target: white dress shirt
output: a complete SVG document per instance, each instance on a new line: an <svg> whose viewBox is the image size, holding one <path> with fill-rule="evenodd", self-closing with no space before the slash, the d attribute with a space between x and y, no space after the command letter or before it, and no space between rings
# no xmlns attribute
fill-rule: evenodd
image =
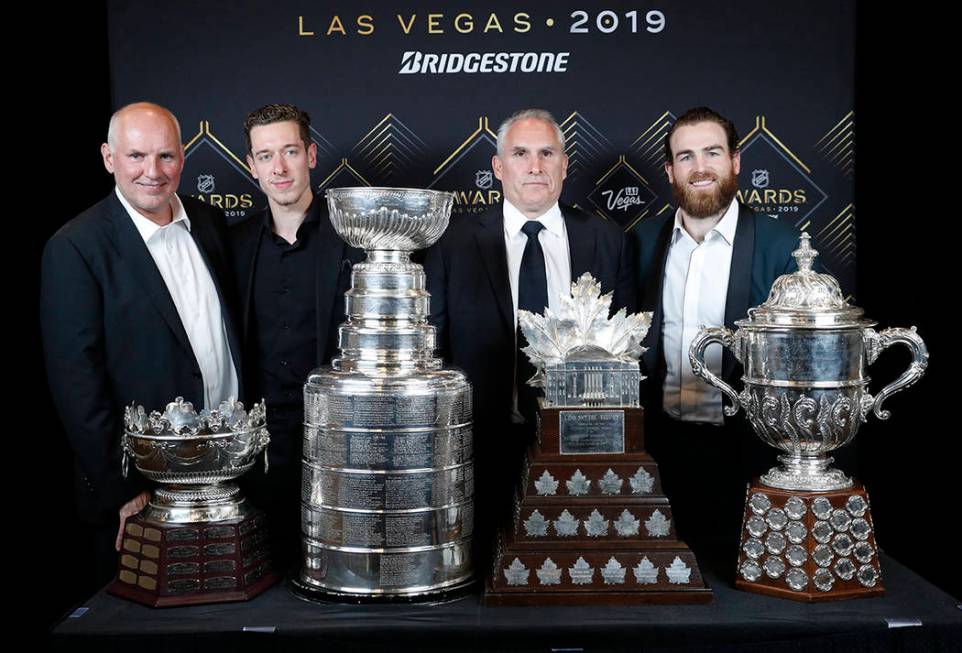
<svg viewBox="0 0 962 653"><path fill-rule="evenodd" d="M719 390L693 374L688 355L690 344L702 326L723 327L733 244L738 218L738 203L733 200L720 221L698 244L684 228L680 211L676 212L670 247L666 263L662 302L663 314L663 347L667 370L663 393L664 411L679 420L723 424L722 398ZM722 364L722 346L714 343L705 351L705 362L709 370L720 377Z"/></svg>
<svg viewBox="0 0 962 653"><path fill-rule="evenodd" d="M570 295L571 277L570 253L565 222L559 206L556 202L549 210L536 219L546 227L538 233L538 239L544 253L548 298L548 307L553 311L560 310L562 294ZM522 259L528 237L520 230L529 219L506 199L503 204L504 234L514 319L514 330L517 338L519 279ZM523 418L517 408L517 389L516 384L513 393L512 418L513 423L523 423Z"/></svg>
<svg viewBox="0 0 962 653"><path fill-rule="evenodd" d="M231 354L219 299L212 277L195 241L190 234L191 225L183 205L175 194L171 201L173 221L165 226L160 226L143 216L130 205L116 187L115 192L144 241L164 281L186 333L203 378L205 408L214 409L224 400L238 395L238 379Z"/></svg>

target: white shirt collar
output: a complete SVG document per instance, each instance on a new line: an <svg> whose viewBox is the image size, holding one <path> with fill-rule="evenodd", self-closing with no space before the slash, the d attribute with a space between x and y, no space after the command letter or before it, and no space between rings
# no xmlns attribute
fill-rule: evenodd
<svg viewBox="0 0 962 653"><path fill-rule="evenodd" d="M729 246L733 244L737 225L739 206L738 202L734 199L729 205L722 218L706 236L706 240L713 237L712 234L717 233L726 241ZM692 238L684 228L681 215L681 209L676 209L674 224L672 242L676 242L679 237L683 235Z"/></svg>
<svg viewBox="0 0 962 653"><path fill-rule="evenodd" d="M503 206L504 226L505 232L509 239L515 238L520 233L522 226L530 219L507 200L504 200ZM558 203L556 202L546 212L536 219L544 225L547 232L559 237L564 237L565 233L564 220Z"/></svg>
<svg viewBox="0 0 962 653"><path fill-rule="evenodd" d="M160 230L181 221L189 233L191 227L190 222L182 203L175 193L170 200L173 218L172 222L163 227L145 217L132 207L116 185L115 192L122 205L130 217L145 243L149 242L152 237Z"/></svg>

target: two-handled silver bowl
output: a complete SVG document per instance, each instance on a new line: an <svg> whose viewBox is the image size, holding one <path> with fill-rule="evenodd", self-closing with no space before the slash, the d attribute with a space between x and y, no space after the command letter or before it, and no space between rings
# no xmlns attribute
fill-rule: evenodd
<svg viewBox="0 0 962 653"><path fill-rule="evenodd" d="M125 431L122 441L123 455L123 474L127 476L130 459L144 477L161 484L145 510L145 516L155 521L179 523L220 520L242 516L246 508L237 486L232 481L253 467L258 454L265 452L264 463L267 469L266 448L270 440L266 425L266 408L263 402L254 404L248 412L242 404L232 399L222 402L217 409L196 412L191 403L178 396L162 413L158 411L147 412L144 407L133 404L125 409L124 421Z"/></svg>
<svg viewBox="0 0 962 653"><path fill-rule="evenodd" d="M870 412L885 420L890 414L881 407L886 398L916 382L924 373L928 360L927 348L914 329L891 328L876 332L875 322L861 318L863 311L844 300L836 278L811 270L817 253L809 244L809 235L802 233L800 248L794 252L799 271L776 279L767 302L749 310L748 319L737 321L735 333L726 328L703 328L692 342L689 357L694 373L721 390L733 403L725 408L725 415L734 416L741 405L759 438L785 453L778 458L782 464L762 476L762 483L777 488L808 491L827 491L852 487L852 480L839 470L831 467L830 452L849 443ZM894 344L903 344L910 349L914 358L905 373L873 397L869 392L868 366L875 361L881 351ZM738 393L705 366L705 349L714 342L728 348L742 364L744 389Z"/></svg>

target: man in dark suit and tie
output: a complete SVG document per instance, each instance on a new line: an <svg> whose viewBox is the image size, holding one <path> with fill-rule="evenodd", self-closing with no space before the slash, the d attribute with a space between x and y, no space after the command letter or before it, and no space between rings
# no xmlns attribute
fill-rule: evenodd
<svg viewBox="0 0 962 653"><path fill-rule="evenodd" d="M274 558L281 568L294 561L300 550L300 489L304 415L303 385L312 369L328 364L337 351L338 325L345 320L344 294L350 287L352 264L364 260L364 252L349 246L334 232L323 197L312 192L309 172L316 166L316 146L310 139L308 114L294 105L272 103L249 114L244 126L248 149L247 162L268 199L268 207L230 227L243 312L245 359L245 385L250 399L266 398L268 425L272 440L269 450L270 474L255 468L241 480L251 501L268 511Z"/></svg>
<svg viewBox="0 0 962 653"><path fill-rule="evenodd" d="M725 326L734 330L734 321L745 318L749 308L764 302L776 277L797 269L791 252L797 248L799 233L789 225L755 213L735 199L740 162L737 133L732 122L705 106L687 111L673 125L666 140L666 169L678 211L644 220L635 231L638 244L641 309L654 312L643 361L643 401L646 411L646 441L648 450L660 464L666 492L671 500L680 533L687 539L737 535L747 476L763 472L775 459L738 416L726 427L720 391L693 375L688 358L689 345L702 326ZM715 344L706 351L707 366L732 385L742 371L733 355Z"/></svg>
<svg viewBox="0 0 962 653"><path fill-rule="evenodd" d="M569 294L571 282L588 271L601 283L604 292L614 291L612 310L627 306L631 311L634 302L633 263L626 237L618 225L558 204L567 167L563 133L548 111L532 109L517 112L502 123L498 132L497 153L492 159L493 174L503 183L504 203L477 217L455 217L438 243L427 251L425 263L431 300L431 321L438 329L438 347L447 362L464 370L473 387L476 499L476 528L479 554L486 556L496 522L510 517L510 499L519 474L523 448L530 442L535 426L536 394L526 383L534 371L518 347L524 344L516 326L519 308L541 314L547 306L558 310L561 294Z"/></svg>
<svg viewBox="0 0 962 653"><path fill-rule="evenodd" d="M239 395L240 343L232 311L235 296L226 245L226 222L221 212L195 200L175 194L185 159L177 120L169 111L155 104L139 103L120 108L111 118L107 141L101 148L104 165L115 178L116 188L109 196L63 226L46 244L42 259L41 322L46 368L52 395L75 456L78 510L91 546L97 583L104 583L114 574L124 520L142 510L148 498L143 481L135 471L125 481L120 473L123 406L136 402L149 410L160 410L181 395L198 409L217 407L222 401Z"/></svg>

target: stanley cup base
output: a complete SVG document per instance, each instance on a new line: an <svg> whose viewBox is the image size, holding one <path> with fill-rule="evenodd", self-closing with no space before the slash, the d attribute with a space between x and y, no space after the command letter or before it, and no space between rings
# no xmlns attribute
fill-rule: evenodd
<svg viewBox="0 0 962 653"><path fill-rule="evenodd" d="M800 601L812 602L876 596L884 594L868 496L863 486L856 482L847 490L825 492L787 491L772 488L755 479L748 489L736 575L736 587L746 591Z"/></svg>

